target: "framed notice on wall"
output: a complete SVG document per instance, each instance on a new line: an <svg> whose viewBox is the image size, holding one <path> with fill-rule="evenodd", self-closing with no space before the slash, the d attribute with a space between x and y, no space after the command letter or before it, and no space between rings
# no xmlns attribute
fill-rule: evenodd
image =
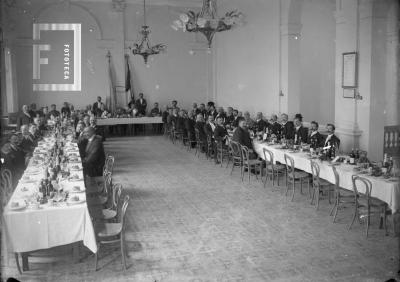
<svg viewBox="0 0 400 282"><path fill-rule="evenodd" d="M347 53L343 53L342 56L342 88L356 88L357 86L357 75L358 77L357 68L357 53L355 52L349 52Z"/></svg>

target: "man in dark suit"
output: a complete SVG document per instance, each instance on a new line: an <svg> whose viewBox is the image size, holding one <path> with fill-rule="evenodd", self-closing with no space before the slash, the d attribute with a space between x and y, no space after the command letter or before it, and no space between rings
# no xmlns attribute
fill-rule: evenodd
<svg viewBox="0 0 400 282"><path fill-rule="evenodd" d="M294 125L292 121L288 121L288 115L286 114L282 114L281 117L281 138L289 139L293 140L294 138Z"/></svg>
<svg viewBox="0 0 400 282"><path fill-rule="evenodd" d="M57 109L56 111L56 106L57 105L53 104L51 105L51 109L49 113L50 115L51 117L51 115L55 117L59 117L60 115L60 113Z"/></svg>
<svg viewBox="0 0 400 282"><path fill-rule="evenodd" d="M102 103L104 108L105 107L101 100L103 99L99 96L97 98L97 102L94 103L91 110L92 110L93 113L97 116L101 116L101 107Z"/></svg>
<svg viewBox="0 0 400 282"><path fill-rule="evenodd" d="M89 122L91 127L93 127L95 130L95 134L102 137L102 141L105 141L105 137L104 128L101 126L97 126L97 120L95 116L90 116Z"/></svg>
<svg viewBox="0 0 400 282"><path fill-rule="evenodd" d="M250 153L249 156L251 159L255 159L257 156L254 152L253 144L250 135L247 124L248 123L244 120L240 120L238 126L234 132L232 139L233 141L237 142L243 146L246 146L249 150Z"/></svg>
<svg viewBox="0 0 400 282"><path fill-rule="evenodd" d="M269 127L268 129L270 134L273 135L274 135L279 138L279 137L281 133L281 126L278 122L278 119L276 114L272 114L270 120Z"/></svg>
<svg viewBox="0 0 400 282"><path fill-rule="evenodd" d="M145 116L146 114L147 103L145 99L143 97L143 93L139 93L139 97L136 101L135 103L138 110L138 114L141 116Z"/></svg>
<svg viewBox="0 0 400 282"><path fill-rule="evenodd" d="M20 142L20 146L23 151L27 154L31 154L36 146L37 146L37 142L35 142L34 137L30 134L28 125L22 125L21 128L22 137Z"/></svg>
<svg viewBox="0 0 400 282"><path fill-rule="evenodd" d="M210 136L212 140L213 139L214 133L215 128L214 117L213 115L209 115L208 118L207 122L204 127L204 132L205 132L207 137Z"/></svg>
<svg viewBox="0 0 400 282"><path fill-rule="evenodd" d="M28 106L27 105L23 105L22 107L22 111L19 115L17 119L17 130L19 130L20 129L22 125L28 125L33 122L33 116L30 115Z"/></svg>
<svg viewBox="0 0 400 282"><path fill-rule="evenodd" d="M217 122L217 120L220 116L221 117L223 121L223 125L225 123L226 115L224 111L223 107L219 107L217 113L218 114L214 117Z"/></svg>
<svg viewBox="0 0 400 282"><path fill-rule="evenodd" d="M204 118L202 114L200 112L196 117L195 130L198 131L199 135L199 139L205 144L207 140L207 136L205 130L204 131L205 125Z"/></svg>
<svg viewBox="0 0 400 282"><path fill-rule="evenodd" d="M239 123L239 121L243 120L244 118L240 116L239 117L239 113L237 109L234 109L233 112L234 120L233 118L232 124L231 124L233 128L234 128L238 127Z"/></svg>
<svg viewBox="0 0 400 282"><path fill-rule="evenodd" d="M231 107L227 107L227 112L225 120L225 126L229 128L232 126L232 122L234 121L233 110L233 108Z"/></svg>
<svg viewBox="0 0 400 282"><path fill-rule="evenodd" d="M87 140L87 143L82 161L85 175L92 177L101 176L103 171L103 167L105 162L105 154L102 139L102 137L95 134L95 129L91 127L86 127L84 130L84 134Z"/></svg>
<svg viewBox="0 0 400 282"><path fill-rule="evenodd" d="M7 143L2 146L0 154L4 161L2 164L3 167L8 169L12 172L13 178L13 183L16 183L23 173L26 167L25 163L25 154L19 145L21 141L17 135L12 135Z"/></svg>
<svg viewBox="0 0 400 282"><path fill-rule="evenodd" d="M71 110L69 106L68 102L64 102L63 107L61 109L61 113L63 117L70 117L71 115Z"/></svg>
<svg viewBox="0 0 400 282"><path fill-rule="evenodd" d="M196 145L194 141L195 141L195 123L194 118L195 114L195 110L192 110L188 116L185 112L185 117L184 121L185 131L187 134L187 139L192 142L190 144L193 149Z"/></svg>
<svg viewBox="0 0 400 282"><path fill-rule="evenodd" d="M256 116L256 120L255 123L254 128L258 134L263 134L269 126L269 123L263 119L263 115L262 112L258 112Z"/></svg>
<svg viewBox="0 0 400 282"><path fill-rule="evenodd" d="M216 126L214 132L214 139L218 142L222 142L223 144L224 145L228 133L224 126L223 125L223 121L224 121L223 117L219 116L216 120Z"/></svg>
<svg viewBox="0 0 400 282"><path fill-rule="evenodd" d="M319 124L315 121L312 121L310 125L310 134L308 138L308 142L311 146L311 148L315 149L321 147L323 147L324 143L324 139L323 137L318 131Z"/></svg>
<svg viewBox="0 0 400 282"><path fill-rule="evenodd" d="M295 129L294 134L294 142L296 145L300 145L302 143L307 143L308 135L308 129L302 126L302 116L299 114L297 114L294 120Z"/></svg>
<svg viewBox="0 0 400 282"><path fill-rule="evenodd" d="M334 134L335 130L335 126L332 124L327 124L327 127L328 135L324 141L324 147L328 146L332 146L333 145L338 149L339 149L340 143L340 139Z"/></svg>

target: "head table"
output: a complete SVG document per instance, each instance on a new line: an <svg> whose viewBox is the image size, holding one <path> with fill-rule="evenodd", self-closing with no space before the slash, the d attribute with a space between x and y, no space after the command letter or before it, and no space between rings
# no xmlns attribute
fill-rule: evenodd
<svg viewBox="0 0 400 282"><path fill-rule="evenodd" d="M393 213L400 212L400 186L398 178L386 179L379 177L370 176L362 173L361 176L365 177L371 181L372 187L371 196L385 202L392 211ZM310 157L308 153L304 152L294 152L290 150L281 149L281 145L277 144L270 144L256 140L253 140L254 148L258 155L264 159L263 149L266 148L274 153L274 162L285 164L284 154L291 156L294 159L295 167L309 173L311 173ZM352 176L361 172L354 171L354 165L346 164L343 163L335 166L339 175L339 183L340 187L349 190L353 191ZM328 162L315 159L320 168L320 178L324 179L333 184L335 183L335 178L332 166L333 165ZM365 192L361 188L359 192Z"/></svg>
<svg viewBox="0 0 400 282"><path fill-rule="evenodd" d="M56 189L52 192L53 198L46 201L38 202L37 199L41 197L43 191L40 187L41 182L48 174L49 155L56 141L54 137L46 137L35 149L26 170L17 185L14 192L5 208L2 220L3 231L2 236L3 250L7 256L7 252L22 253L59 246L81 241L93 253L97 252L96 237L86 201L85 185L81 159L77 145L68 136L62 149L66 161L61 164L63 171L70 171L66 175L53 182ZM67 197L63 199L54 195L62 195L55 190L63 191Z"/></svg>

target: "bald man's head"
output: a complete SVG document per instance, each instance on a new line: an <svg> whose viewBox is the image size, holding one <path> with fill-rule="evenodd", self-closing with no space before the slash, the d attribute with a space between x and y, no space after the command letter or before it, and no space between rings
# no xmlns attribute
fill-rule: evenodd
<svg viewBox="0 0 400 282"><path fill-rule="evenodd" d="M83 132L83 133L88 139L95 135L95 129L93 127L89 126L87 128L86 126Z"/></svg>

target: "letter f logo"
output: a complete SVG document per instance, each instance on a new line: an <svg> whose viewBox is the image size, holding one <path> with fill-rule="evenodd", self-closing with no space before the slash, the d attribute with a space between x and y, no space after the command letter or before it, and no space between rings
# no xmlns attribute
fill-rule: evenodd
<svg viewBox="0 0 400 282"><path fill-rule="evenodd" d="M51 49L50 45L48 44L33 44L33 79L40 79L40 65L43 64L48 64L48 58L41 58L40 56L40 52L43 51L50 51ZM38 24L33 24L33 40L40 40L40 29Z"/></svg>

